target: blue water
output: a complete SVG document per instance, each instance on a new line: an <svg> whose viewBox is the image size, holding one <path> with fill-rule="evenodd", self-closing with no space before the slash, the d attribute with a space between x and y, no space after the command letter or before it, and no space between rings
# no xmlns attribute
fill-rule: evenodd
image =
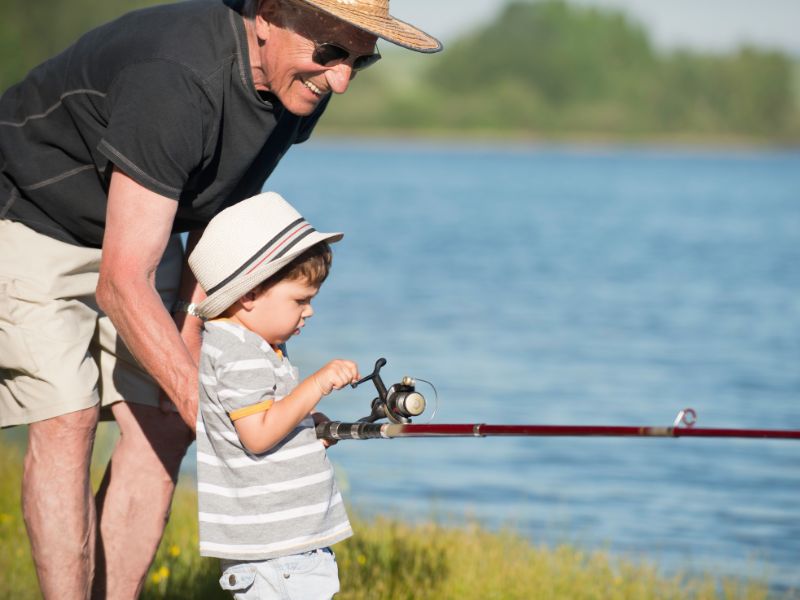
<svg viewBox="0 0 800 600"><path fill-rule="evenodd" d="M312 141L288 155L267 187L283 193L319 230L343 230L347 237L335 247L334 271L315 303L316 315L290 348L294 360L306 374L336 355L353 358L366 374L379 356L388 358L383 377L391 383L407 374L432 381L440 393L436 422L670 425L679 409L693 406L703 427L800 428L800 152L548 147L477 148L392 142ZM492 528L509 526L540 544L569 542L659 564L666 572L708 570L718 574L766 577L779 588L800 587L800 443L788 441L668 439L487 438L342 442L331 451L351 505L363 514L388 513L411 519L477 520ZM374 391L366 387L332 394L320 406L332 418L346 420L365 416Z"/></svg>
<svg viewBox="0 0 800 600"><path fill-rule="evenodd" d="M407 374L434 382L440 399L434 422L571 424L670 425L681 408L694 407L702 427L800 428L800 151L744 151L551 146L471 147L464 145L313 140L289 153L268 185L291 201L321 231L344 231L347 237L335 247L334 269L315 303L316 314L290 348L292 359L306 375L334 356L355 359L366 374L380 355L389 361L383 372L388 384ZM491 528L510 527L539 544L572 543L659 565L664 572L693 571L767 578L779 591L800 586L800 442L732 439L489 438L347 441L330 450L349 505L362 515L389 514L409 520L477 521ZM351 420L367 415L374 391L367 386L332 394L319 405L332 419ZM435 395L420 384L431 405ZM194 465L189 459L183 472L190 476Z"/></svg>

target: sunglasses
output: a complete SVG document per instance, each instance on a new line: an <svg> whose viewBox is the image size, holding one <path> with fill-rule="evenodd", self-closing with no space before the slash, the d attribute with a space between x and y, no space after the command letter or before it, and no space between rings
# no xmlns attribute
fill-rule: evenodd
<svg viewBox="0 0 800 600"><path fill-rule="evenodd" d="M333 66L349 59L351 55L350 51L334 43L315 43L315 49L312 55L312 60L317 64L324 66ZM376 52L370 54L362 55L355 57L352 64L352 71L359 71L371 66L382 58L376 47Z"/></svg>

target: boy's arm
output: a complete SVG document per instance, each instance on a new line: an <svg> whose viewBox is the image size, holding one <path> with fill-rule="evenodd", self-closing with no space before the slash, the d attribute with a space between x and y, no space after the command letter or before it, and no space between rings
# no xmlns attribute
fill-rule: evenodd
<svg viewBox="0 0 800 600"><path fill-rule="evenodd" d="M178 296L178 300L196 304L200 303L206 296L193 274L188 264L188 257L201 237L203 229L189 231L187 238ZM177 311L172 314L180 333L195 362L199 364L199 358L202 339L202 320L183 311Z"/></svg>
<svg viewBox="0 0 800 600"><path fill-rule="evenodd" d="M235 420L234 424L241 442L251 453L258 454L268 451L293 430L314 408L320 400L334 389L339 389L358 380L359 376L356 364L347 360L334 360L303 381L288 395L280 401L273 404L267 409Z"/></svg>

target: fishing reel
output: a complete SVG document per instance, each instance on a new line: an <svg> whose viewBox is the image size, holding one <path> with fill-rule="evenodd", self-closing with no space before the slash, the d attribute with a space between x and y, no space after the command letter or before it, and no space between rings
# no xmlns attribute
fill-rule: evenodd
<svg viewBox="0 0 800 600"><path fill-rule="evenodd" d="M352 384L352 388L371 380L375 385L378 395L371 403L371 414L357 421L371 423L386 417L390 422L398 424L407 424L411 422L411 418L420 415L425 411L426 403L424 396L415 390L416 380L406 375L400 383L396 383L387 389L380 375L380 370L387 362L385 358L379 358L376 362L373 372L369 375Z"/></svg>

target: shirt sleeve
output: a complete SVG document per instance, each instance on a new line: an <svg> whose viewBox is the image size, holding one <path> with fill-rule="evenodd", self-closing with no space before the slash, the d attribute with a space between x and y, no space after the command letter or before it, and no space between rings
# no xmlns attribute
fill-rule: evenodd
<svg viewBox="0 0 800 600"><path fill-rule="evenodd" d="M228 414L265 402L272 402L276 400L277 381L275 375L274 368L269 359L259 348L246 344L240 344L235 347L226 350L216 366L217 396L221 406Z"/></svg>
<svg viewBox="0 0 800 600"><path fill-rule="evenodd" d="M130 177L151 191L177 200L190 176L203 163L204 141L211 113L211 103L199 79L188 68L168 61L158 60L134 64L127 67L117 76L106 97L109 120L105 133L97 149Z"/></svg>

